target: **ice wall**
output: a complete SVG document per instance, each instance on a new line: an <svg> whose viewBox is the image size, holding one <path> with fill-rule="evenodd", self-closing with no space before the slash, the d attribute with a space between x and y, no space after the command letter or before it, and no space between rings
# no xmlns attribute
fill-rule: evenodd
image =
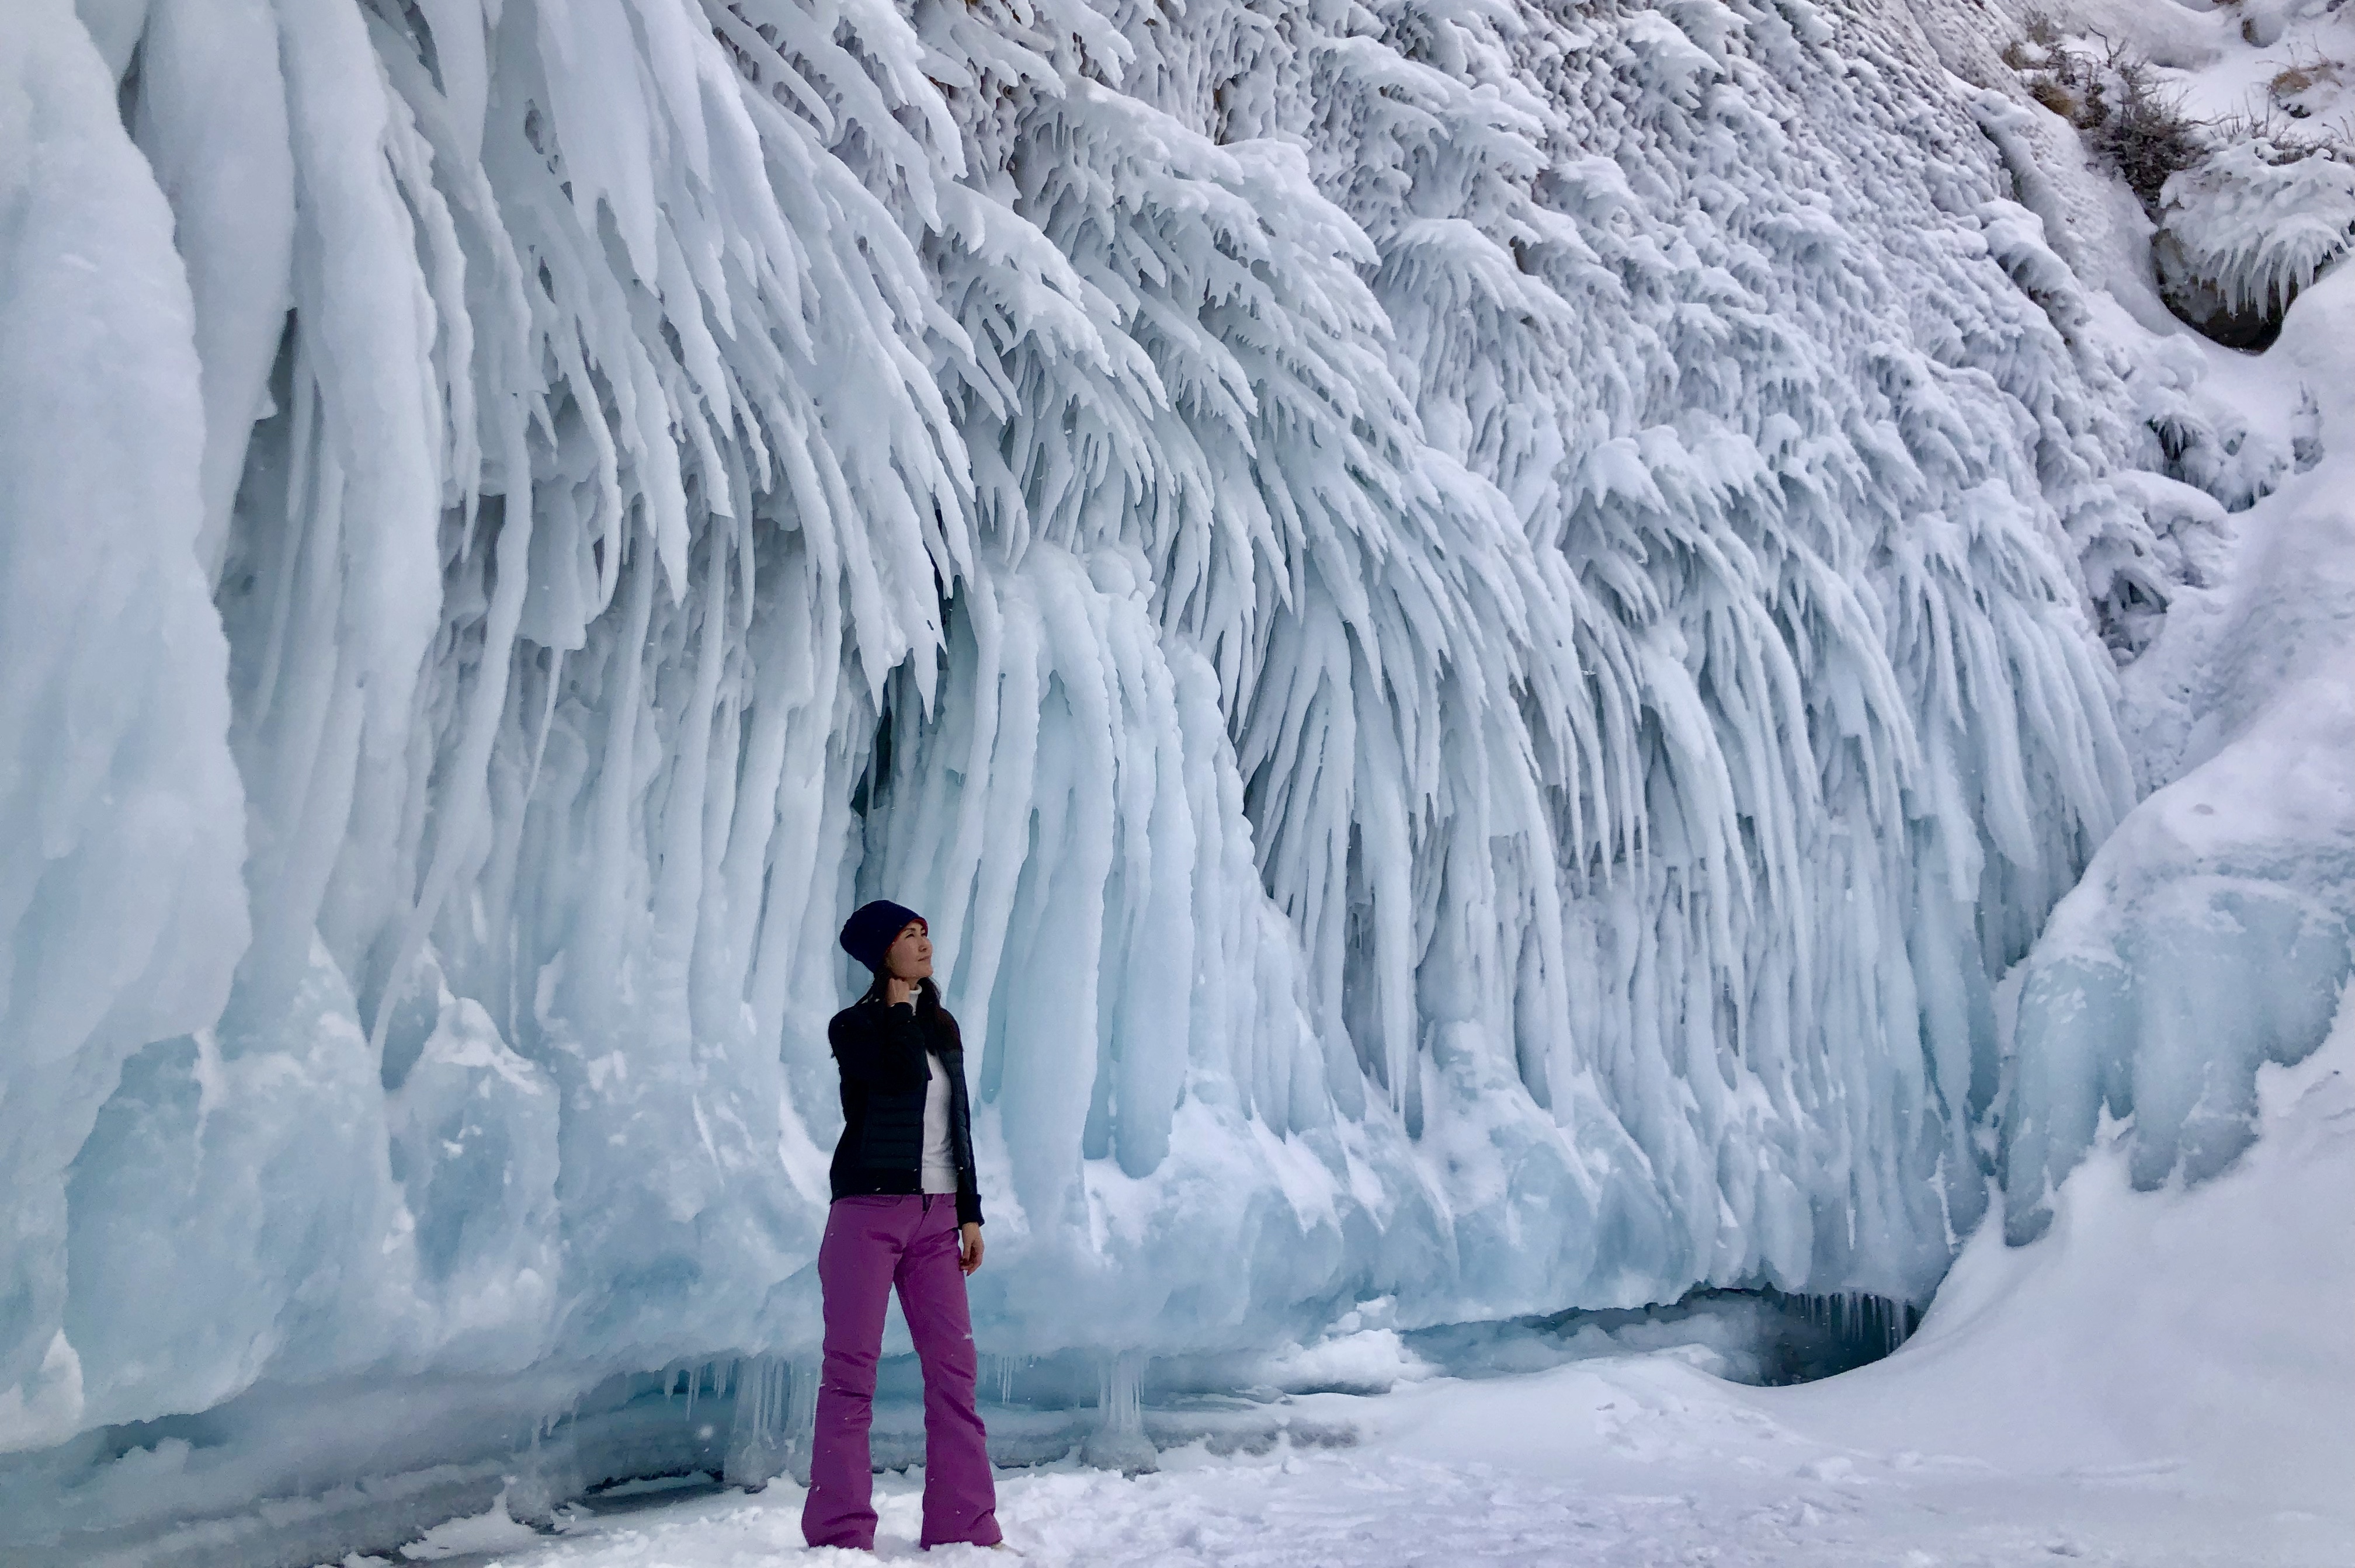
<svg viewBox="0 0 2355 1568"><path fill-rule="evenodd" d="M968 1033L994 1245L975 1297L989 1349L1187 1349L1266 1342L1387 1295L1405 1323L1672 1298L1698 1281L1921 1297L1984 1202L1973 1125L1998 1088L1991 987L2132 800L2109 670L2169 586L2117 469L2159 459L2124 361L2085 334L2075 282L1907 10L1867 4L1139 4L147 0L11 5L0 287L8 500L0 927L16 966L5 1001L6 1156L21 1214L0 1307L5 1444L210 1405L251 1384L658 1366L687 1354L807 1349L834 1099L822 1024L854 989L831 937L848 905L882 892L929 913ZM55 594L38 563L68 543L114 599ZM126 864L137 812L175 825Z"/></svg>
<svg viewBox="0 0 2355 1568"><path fill-rule="evenodd" d="M24 1447L65 1438L84 1424L84 1381L104 1378L66 1334L67 1171L124 1062L153 1039L208 1025L220 1011L247 931L240 787L226 741L230 707L227 651L196 553L203 516L198 482L203 430L189 283L173 248L173 215L118 124L108 71L70 12L12 12L0 58L0 1445Z"/></svg>

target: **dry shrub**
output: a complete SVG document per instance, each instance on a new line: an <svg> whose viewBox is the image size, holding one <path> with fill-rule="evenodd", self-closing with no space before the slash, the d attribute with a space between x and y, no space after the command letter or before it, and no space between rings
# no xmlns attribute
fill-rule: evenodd
<svg viewBox="0 0 2355 1568"><path fill-rule="evenodd" d="M2078 123L2083 112L2083 102L2065 86L2049 77L2030 80L2029 87L2030 96L2041 105L2073 124Z"/></svg>
<svg viewBox="0 0 2355 1568"><path fill-rule="evenodd" d="M2167 177L2196 162L2207 149L2202 126L2184 113L2179 100L2164 90L2149 59L2123 46L2097 38L2090 44L2064 39L2051 15L2036 11L2026 19L2026 36L2008 46L2003 58L2020 74L2032 99L2073 123L2083 135L2090 150L2125 181L2155 217Z"/></svg>
<svg viewBox="0 0 2355 1568"><path fill-rule="evenodd" d="M2155 80L2149 61L2115 47L2102 67L2106 91L2101 94L2102 113L2086 136L2093 151L2119 173L2148 210L2156 211L2167 177L2198 161L2206 149L2200 125L2184 113L2179 100L2163 92Z"/></svg>
<svg viewBox="0 0 2355 1568"><path fill-rule="evenodd" d="M2339 62L2328 59L2318 53L2307 52L2304 59L2295 52L2288 65L2275 74L2266 84L2267 99L2295 119L2308 119L2311 110L2296 101L2318 86L2340 80Z"/></svg>

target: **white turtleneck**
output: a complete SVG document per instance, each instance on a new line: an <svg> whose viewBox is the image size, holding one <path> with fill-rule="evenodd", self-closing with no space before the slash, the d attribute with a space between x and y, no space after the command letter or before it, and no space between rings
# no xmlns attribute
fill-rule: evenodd
<svg viewBox="0 0 2355 1568"><path fill-rule="evenodd" d="M921 1169L921 1189L927 1194L954 1194L958 1189L950 1129L951 1087L939 1058L928 1050L925 1054L929 1078L923 1114L923 1147Z"/></svg>

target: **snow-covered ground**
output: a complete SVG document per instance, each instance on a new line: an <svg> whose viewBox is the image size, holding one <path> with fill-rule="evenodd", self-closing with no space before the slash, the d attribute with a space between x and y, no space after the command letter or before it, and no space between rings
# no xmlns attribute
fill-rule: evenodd
<svg viewBox="0 0 2355 1568"><path fill-rule="evenodd" d="M1307 1395L1286 1407L1310 1441L1220 1458L1198 1446L1163 1455L1160 1472L1135 1477L1063 1465L1000 1475L1000 1521L1028 1562L1075 1567L1433 1564L1870 1564L1879 1568L2079 1563L2151 1568L2342 1568L2355 1558L2355 1004L2343 1004L2329 1042L2296 1068L2264 1070L2260 1142L2225 1176L2193 1188L2135 1193L2115 1136L2067 1181L2046 1240L2007 1249L1990 1226L1967 1249L1919 1332L1893 1357L1834 1379L1777 1390L1725 1383L1678 1351L1574 1363L1541 1373L1479 1381L1433 1380L1373 1396ZM556 1540L493 1515L452 1522L407 1548L404 1556L540 1568L713 1568L853 1559L802 1547L798 1488L781 1480L756 1496L730 1492L619 1512L574 1511ZM921 1470L882 1478L882 1556L914 1557ZM928 1561L1001 1561L956 1548Z"/></svg>

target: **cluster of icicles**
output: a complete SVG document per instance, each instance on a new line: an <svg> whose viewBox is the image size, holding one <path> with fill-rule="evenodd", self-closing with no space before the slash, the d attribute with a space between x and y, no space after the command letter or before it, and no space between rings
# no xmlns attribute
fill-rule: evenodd
<svg viewBox="0 0 2355 1568"><path fill-rule="evenodd" d="M10 1189L27 1196L0 1370L27 1432L201 1407L261 1380L806 1349L836 1103L823 1024L856 990L832 936L851 904L884 894L927 913L968 1039L993 1247L975 1300L994 1353L1263 1344L1383 1295L1411 1321L1665 1300L1702 1281L1920 1299L1985 1201L1974 1130L1998 1091L1990 987L2133 797L2110 713L2101 608L2165 592L2109 472L2147 456L2109 366L2063 337L2070 283L1920 40L1797 0L35 0L9 102L89 172L0 261L25 269L102 219L123 233L103 309L179 320L182 348L59 371L153 417L27 467L153 492L141 515L106 513L157 581L78 624L117 664L84 741L119 794L65 805L0 926L89 956L11 980ZM183 802L191 830L123 865L106 816L136 794Z"/></svg>

